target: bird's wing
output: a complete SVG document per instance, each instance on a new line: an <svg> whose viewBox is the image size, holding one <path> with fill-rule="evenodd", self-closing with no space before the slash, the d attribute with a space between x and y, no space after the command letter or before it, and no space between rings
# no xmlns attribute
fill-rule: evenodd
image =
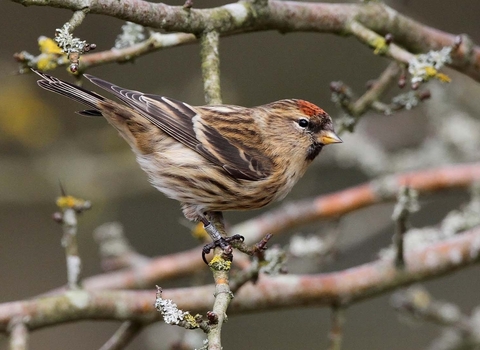
<svg viewBox="0 0 480 350"><path fill-rule="evenodd" d="M248 122L223 124L215 122L212 117L216 114L214 107L201 107L195 108L185 103L161 96L143 93L119 87L101 79L88 75L84 75L94 84L112 93L125 103L138 111L149 121L177 141L194 150L213 163L222 167L232 178L255 181L263 179L270 175L272 170L272 162L255 147L249 146L258 144L260 136L250 134L245 143L240 136L244 128L249 128ZM236 107L219 106L224 113L227 110L236 111L244 108Z"/></svg>

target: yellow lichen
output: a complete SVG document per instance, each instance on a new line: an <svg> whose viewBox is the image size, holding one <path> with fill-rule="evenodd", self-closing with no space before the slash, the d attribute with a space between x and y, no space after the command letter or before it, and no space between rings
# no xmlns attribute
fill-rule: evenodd
<svg viewBox="0 0 480 350"><path fill-rule="evenodd" d="M440 73L439 74L438 70L431 66L427 67L425 67L425 71L427 80L432 79L430 78L435 78L443 82L450 82L451 80L446 74Z"/></svg>
<svg viewBox="0 0 480 350"><path fill-rule="evenodd" d="M442 82L446 82L447 83L451 82L451 78L445 74L441 73L438 73L436 76L436 78Z"/></svg>
<svg viewBox="0 0 480 350"><path fill-rule="evenodd" d="M39 48L42 53L47 54L52 54L61 55L65 53L62 50L53 39L44 36L40 36L38 40Z"/></svg>
<svg viewBox="0 0 480 350"><path fill-rule="evenodd" d="M388 46L385 39L382 37L376 37L371 43L371 45L375 48L374 53L374 54L378 55L382 55L386 53L388 50Z"/></svg>
<svg viewBox="0 0 480 350"><path fill-rule="evenodd" d="M38 57L37 62L37 68L42 71L51 70L57 67L59 58L63 56L66 57L66 55L53 39L43 36L38 38L39 49L41 53Z"/></svg>
<svg viewBox="0 0 480 350"><path fill-rule="evenodd" d="M187 312L185 312L184 315L184 319L188 324L191 328L191 329L198 328L199 328L199 324L196 322L195 317L190 314Z"/></svg>
<svg viewBox="0 0 480 350"><path fill-rule="evenodd" d="M427 78L429 79L437 76L438 72L435 68L431 66L428 66L424 68L425 73Z"/></svg>
<svg viewBox="0 0 480 350"><path fill-rule="evenodd" d="M215 255L213 259L210 261L209 266L213 269L219 271L229 271L231 267L231 261L228 261L224 259L219 255Z"/></svg>
<svg viewBox="0 0 480 350"><path fill-rule="evenodd" d="M42 71L52 70L53 69L57 67L56 57L49 55L45 54L41 54L38 59L37 62L37 68Z"/></svg>
<svg viewBox="0 0 480 350"><path fill-rule="evenodd" d="M75 198L76 197L70 196L62 196L58 198L57 197L56 205L61 209L70 209L76 207L81 207L84 202L83 200Z"/></svg>

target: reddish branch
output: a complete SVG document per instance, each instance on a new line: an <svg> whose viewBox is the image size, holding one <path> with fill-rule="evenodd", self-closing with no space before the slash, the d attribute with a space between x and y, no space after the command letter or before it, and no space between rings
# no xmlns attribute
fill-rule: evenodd
<svg viewBox="0 0 480 350"><path fill-rule="evenodd" d="M90 290L97 289L128 289L135 288L150 287L156 283L193 274L202 268L206 267L201 258L201 246L187 251L160 257L154 259L140 267L123 270L102 274L85 279L83 283L83 287Z"/></svg>
<svg viewBox="0 0 480 350"><path fill-rule="evenodd" d="M480 180L480 163L473 163L464 165L454 165L441 168L388 176L354 187L327 195L323 195L310 199L284 205L277 209L233 227L230 233L244 235L248 241L258 241L268 233L276 234L297 226L319 220L336 218L359 209L378 203L395 199L400 188L407 185L421 194L454 188L470 186L474 182Z"/></svg>
<svg viewBox="0 0 480 350"><path fill-rule="evenodd" d="M192 33L198 35L206 31L214 30L222 35L238 34L251 31L277 30L283 33L299 31L330 33L343 35L352 33L348 30L350 22L357 21L369 29L381 35L392 34L395 43L414 53L437 50L445 46L454 46L456 36L424 25L400 14L393 9L380 2L371 2L367 4L351 4L307 3L275 0L252 2L241 2L210 9L186 9L180 6L174 6L138 0L96 0L89 2L89 13L105 15L172 32ZM468 37L463 36L462 44L453 57L452 67L480 82L480 47L474 45ZM26 6L31 5L56 7L73 10L83 10L85 3L77 0L11 0Z"/></svg>
<svg viewBox="0 0 480 350"><path fill-rule="evenodd" d="M432 245L407 252L405 256L406 265L405 269L397 269L393 260L382 259L356 267L337 272L313 275L283 275L276 277L261 276L256 284L247 284L238 291L229 307L229 315L311 305L322 306L336 305L340 306L385 293L393 289L411 284L419 280L423 281L434 278L480 261L480 226L468 231ZM75 290L53 296L0 304L0 331L5 333L12 318L24 316L25 325L31 330L61 323L88 319L132 321L142 324L147 324L159 320L162 316L154 310L155 291L93 291ZM167 290L163 294L164 298L172 299L183 310L188 310L192 314L204 311L212 306L214 285Z"/></svg>
<svg viewBox="0 0 480 350"><path fill-rule="evenodd" d="M277 209L235 226L230 230L232 234L242 234L251 242L260 241L267 233L278 234L296 226L319 220L336 218L362 208L385 201L394 200L401 186L407 185L421 194L455 188L469 187L474 182L480 180L480 162L466 165L454 165L431 170L419 171L391 176L327 195L323 195L310 199L284 205ZM201 246L188 251L160 257L155 259L141 267L102 274L85 279L83 285L87 289L124 289L149 287L163 281L192 274L205 267L200 258Z"/></svg>

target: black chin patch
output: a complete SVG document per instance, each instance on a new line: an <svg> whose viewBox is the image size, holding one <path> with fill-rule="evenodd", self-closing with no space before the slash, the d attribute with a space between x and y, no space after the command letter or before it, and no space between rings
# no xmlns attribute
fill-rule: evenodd
<svg viewBox="0 0 480 350"><path fill-rule="evenodd" d="M313 143L315 144L311 144L307 150L307 153L306 160L313 161L318 155L322 149L323 148L323 144L319 143Z"/></svg>

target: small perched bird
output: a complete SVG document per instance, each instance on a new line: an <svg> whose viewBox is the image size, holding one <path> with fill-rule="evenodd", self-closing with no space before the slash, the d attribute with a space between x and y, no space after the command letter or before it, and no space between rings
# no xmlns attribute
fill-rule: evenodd
<svg viewBox="0 0 480 350"><path fill-rule="evenodd" d="M334 131L331 118L324 110L309 102L297 99L286 99L251 108L229 105L191 106L183 102L161 96L125 89L90 75L84 75L92 83L112 93L123 103L119 103L82 88L34 70L42 79L37 82L39 86L87 105L90 109L76 112L85 116L103 116L131 146L141 167L148 175L152 185L167 196L180 202L186 218L193 221L202 221L214 244L204 247L203 258L214 246L229 247L228 239L223 238L207 218L207 213L233 210L249 210L263 207L272 202L284 198L320 152L324 145L342 142Z"/></svg>

